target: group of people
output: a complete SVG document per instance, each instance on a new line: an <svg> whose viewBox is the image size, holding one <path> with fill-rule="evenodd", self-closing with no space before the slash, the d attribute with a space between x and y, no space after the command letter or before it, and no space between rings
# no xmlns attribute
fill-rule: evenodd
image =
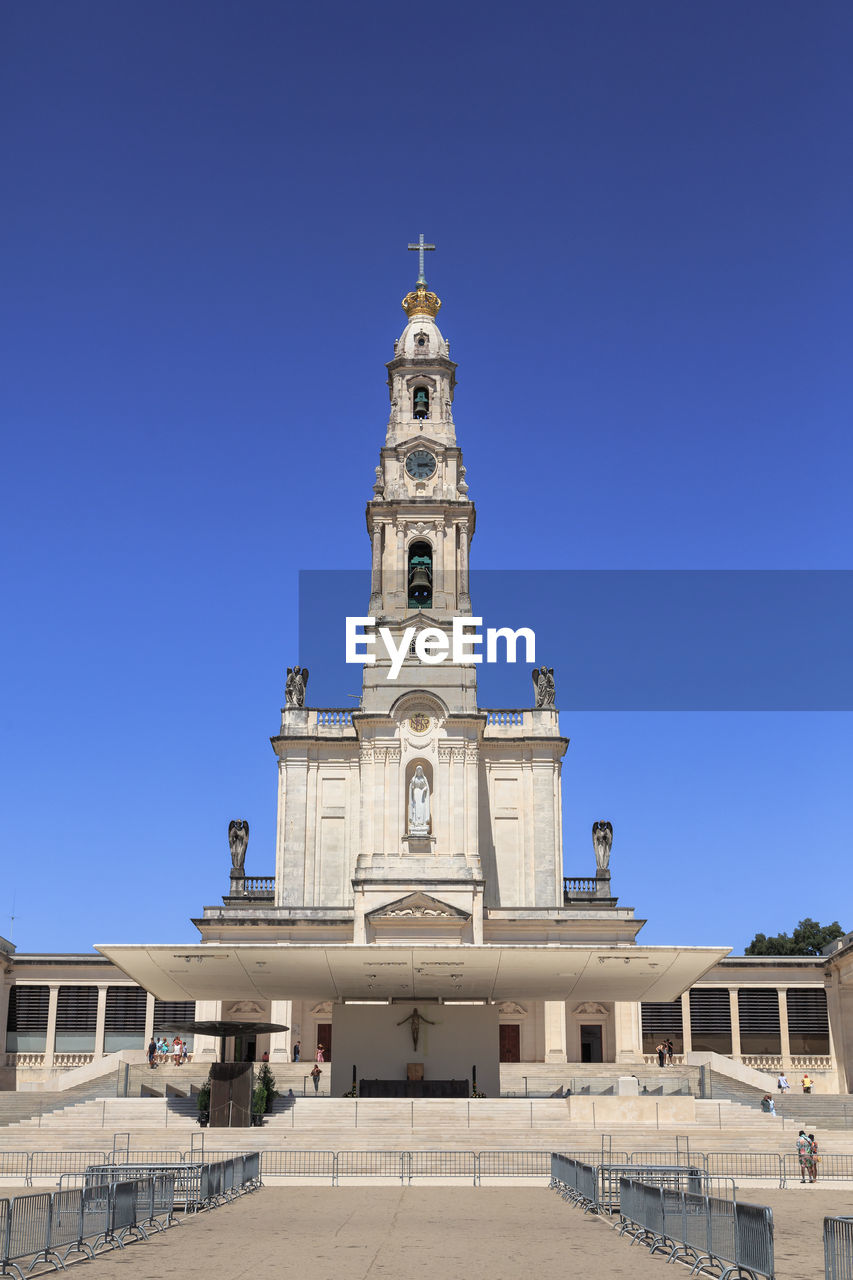
<svg viewBox="0 0 853 1280"><path fill-rule="evenodd" d="M147 1053L149 1068L153 1069L168 1062L170 1058L175 1066L183 1065L187 1061L188 1055L188 1045L177 1034L171 1042L166 1038L152 1036L148 1046Z"/></svg>
<svg viewBox="0 0 853 1280"><path fill-rule="evenodd" d="M658 1067L673 1066L673 1059L674 1045L670 1038L659 1043L656 1047L656 1052L658 1056Z"/></svg>
<svg viewBox="0 0 853 1280"><path fill-rule="evenodd" d="M817 1180L820 1157L818 1150L818 1143L813 1133L807 1134L800 1129L796 1145L801 1175L801 1183L815 1183Z"/></svg>

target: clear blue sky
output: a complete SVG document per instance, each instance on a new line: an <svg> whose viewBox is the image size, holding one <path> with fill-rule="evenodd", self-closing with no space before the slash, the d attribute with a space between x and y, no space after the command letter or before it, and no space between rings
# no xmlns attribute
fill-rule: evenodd
<svg viewBox="0 0 853 1280"><path fill-rule="evenodd" d="M363 513L388 412L383 366L405 319L398 302L415 277L406 243L423 231L440 246L427 265L460 376L454 413L479 514L473 564L488 569L851 568L850 437L852 11L848 3L633 3L362 5L46 2L6 7L0 55L4 378L2 870L0 928L24 950L87 949L94 941L191 940L189 918L227 889L227 820L250 819L249 873L273 873L276 772L267 737L276 731L286 666L297 656L297 571L368 565ZM804 914L850 926L850 714L573 712L570 645L553 656L570 747L564 774L566 873L588 872L592 819L614 821L614 888L648 920L644 941L744 945L756 930L791 929ZM575 626L601 626L607 602L592 599ZM528 676L521 671L506 702L528 701Z"/></svg>

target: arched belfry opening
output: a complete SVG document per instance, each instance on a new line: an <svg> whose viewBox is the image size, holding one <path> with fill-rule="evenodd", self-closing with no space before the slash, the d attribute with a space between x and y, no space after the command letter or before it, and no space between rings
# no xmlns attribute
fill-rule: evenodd
<svg viewBox="0 0 853 1280"><path fill-rule="evenodd" d="M429 414L429 390L424 386L419 386L414 389L413 398L413 416L417 419L426 419Z"/></svg>
<svg viewBox="0 0 853 1280"><path fill-rule="evenodd" d="M410 546L408 556L408 608L425 609L432 607L433 583L433 557L431 544L424 541L416 541Z"/></svg>

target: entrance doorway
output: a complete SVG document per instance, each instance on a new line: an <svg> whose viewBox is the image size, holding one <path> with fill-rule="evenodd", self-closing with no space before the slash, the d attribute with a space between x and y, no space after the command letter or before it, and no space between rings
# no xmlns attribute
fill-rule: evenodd
<svg viewBox="0 0 853 1280"><path fill-rule="evenodd" d="M603 1041L601 1024L587 1024L580 1026L581 1062L588 1063L603 1062Z"/></svg>
<svg viewBox="0 0 853 1280"><path fill-rule="evenodd" d="M332 1057L332 1023L328 1024L318 1024L317 1029L317 1046L322 1045L324 1048L324 1060L331 1063Z"/></svg>
<svg viewBox="0 0 853 1280"><path fill-rule="evenodd" d="M503 1063L520 1063L520 1024L499 1024L499 1060Z"/></svg>

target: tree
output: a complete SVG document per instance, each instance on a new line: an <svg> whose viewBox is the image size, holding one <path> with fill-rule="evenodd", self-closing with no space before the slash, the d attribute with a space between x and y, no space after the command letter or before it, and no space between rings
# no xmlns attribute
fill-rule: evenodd
<svg viewBox="0 0 853 1280"><path fill-rule="evenodd" d="M806 955L817 956L821 954L824 947L834 940L843 936L846 932L837 921L825 927L808 917L800 921L790 937L786 932L769 937L763 933L757 933L745 951L746 955L766 956L775 955Z"/></svg>

